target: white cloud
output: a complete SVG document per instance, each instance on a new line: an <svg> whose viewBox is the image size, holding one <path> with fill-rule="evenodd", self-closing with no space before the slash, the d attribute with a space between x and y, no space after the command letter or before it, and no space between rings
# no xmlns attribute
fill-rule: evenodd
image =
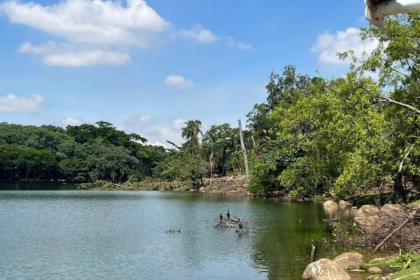
<svg viewBox="0 0 420 280"><path fill-rule="evenodd" d="M13 94L9 94L4 97L0 97L0 112L34 112L41 111L43 108L44 99L42 95L32 95L32 97L19 97Z"/></svg>
<svg viewBox="0 0 420 280"><path fill-rule="evenodd" d="M42 62L48 65L76 67L94 65L119 65L131 63L131 57L124 52L111 49L114 48L150 48L156 39L157 34L165 30L170 24L162 18L142 0L128 0L126 5L122 1L82 0L65 0L50 6L44 6L33 3L23 3L12 0L0 4L0 15L6 16L11 23L20 24L60 37L68 42L59 44L52 42L35 46L28 42L21 45L18 51L22 53L33 54L42 56Z"/></svg>
<svg viewBox="0 0 420 280"><path fill-rule="evenodd" d="M130 63L131 59L127 52L134 48L149 49L159 40L158 35L171 28L171 24L154 11L144 0L111 1L101 0L64 0L52 5L43 5L32 2L22 2L15 0L0 2L0 16L7 17L10 23L24 25L59 38L54 40L63 43L58 44L51 42L35 46L30 43L25 43L20 47L19 52L29 54L42 56L42 62L48 65L76 67L94 65L121 65ZM200 24L194 24L190 30L177 30L175 37L181 37L193 39L203 43L210 43L225 39L214 34L211 30L205 29ZM237 47L244 49L249 49L253 46L238 42Z"/></svg>
<svg viewBox="0 0 420 280"><path fill-rule="evenodd" d="M170 126L171 131L172 130L179 131L187 125L185 123L188 121L184 119L178 119L174 120Z"/></svg>
<svg viewBox="0 0 420 280"><path fill-rule="evenodd" d="M23 43L18 50L18 52L29 54L43 55L43 63L47 65L75 67L95 65L118 65L129 64L131 61L130 55L114 51L105 48L103 49L84 49L73 45L65 44L61 44L57 45L55 42L49 41L47 43L35 46L28 42Z"/></svg>
<svg viewBox="0 0 420 280"><path fill-rule="evenodd" d="M214 34L211 30L207 30L202 27L202 26L198 24L194 24L192 28L189 30L182 29L178 32L181 37L189 38L194 39L200 42L205 43L211 43L216 41L220 38Z"/></svg>
<svg viewBox="0 0 420 280"><path fill-rule="evenodd" d="M240 43L236 43L234 39L232 37L228 37L226 38L228 46L231 47L237 47L242 49L249 50L253 48L251 44Z"/></svg>
<svg viewBox="0 0 420 280"><path fill-rule="evenodd" d="M174 87L178 89L187 89L193 87L193 82L184 78L185 77L174 75L169 75L164 81L164 83L168 86Z"/></svg>
<svg viewBox="0 0 420 280"><path fill-rule="evenodd" d="M160 17L153 9L148 6L144 0L128 0L126 7L122 1L80 0L66 0L50 6L44 6L30 2L31 3L22 3L12 0L0 4L0 12L7 16L12 23L26 25L45 32L51 34L62 37L71 42L87 44L122 45L126 45L140 47L149 47L152 34L162 31L169 23Z"/></svg>
<svg viewBox="0 0 420 280"><path fill-rule="evenodd" d="M18 50L18 52L23 53L42 54L57 50L57 47L55 42L49 41L50 42L36 46L35 46L28 42L23 43Z"/></svg>
<svg viewBox="0 0 420 280"><path fill-rule="evenodd" d="M237 44L239 48L244 49L248 49L246 50L252 49L252 45L250 44L239 43Z"/></svg>
<svg viewBox="0 0 420 280"><path fill-rule="evenodd" d="M138 143L142 144L140 145L149 146L160 146L165 148L167 147L166 145L159 142L160 141L153 142L155 143L146 142L144 143L139 141Z"/></svg>
<svg viewBox="0 0 420 280"><path fill-rule="evenodd" d="M146 116L139 117L135 117L129 118L125 120L125 126L128 127L134 128L139 127L145 127L149 126L153 124L155 120L151 116L145 115Z"/></svg>
<svg viewBox="0 0 420 280"><path fill-rule="evenodd" d="M113 51L93 50L95 51L88 51L69 53L51 54L44 56L44 63L48 65L63 66L70 66L74 67L96 65L120 65L127 64L131 62L130 56L126 54Z"/></svg>
<svg viewBox="0 0 420 280"><path fill-rule="evenodd" d="M153 145L161 145L165 146L169 148L174 148L173 146L167 143L167 140L173 142L177 145L181 145L186 140L182 138L182 128L186 126L187 120L180 118L176 119L169 124L165 125L153 126L152 129L143 133L140 133L140 135L145 136L149 144L153 143ZM201 128L204 130L208 127L205 125Z"/></svg>
<svg viewBox="0 0 420 280"><path fill-rule="evenodd" d="M378 40L374 40L364 43L362 43L359 37L360 33L359 29L353 28L348 28L344 31L337 31L336 34L330 34L328 31L318 36L317 43L311 48L311 52L319 53L319 62L325 64L329 64L348 65L350 61L346 60L341 60L337 57L336 53L350 50L350 49L354 51L354 55L359 58L363 57L362 56L363 52L369 53L373 51L378 45Z"/></svg>
<svg viewBox="0 0 420 280"><path fill-rule="evenodd" d="M67 125L76 126L80 125L85 122L83 120L79 120L69 117L60 121L60 125L64 127L65 127L69 126Z"/></svg>

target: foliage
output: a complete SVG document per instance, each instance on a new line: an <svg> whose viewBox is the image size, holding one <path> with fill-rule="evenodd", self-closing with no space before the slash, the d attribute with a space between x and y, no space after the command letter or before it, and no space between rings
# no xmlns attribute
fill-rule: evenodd
<svg viewBox="0 0 420 280"><path fill-rule="evenodd" d="M162 147L146 146L141 144L145 139L138 135L125 133L116 129L108 122L99 122L95 125L84 124L79 126L69 126L65 129L53 126L24 126L4 123L0 124L0 171L0 179L12 180L17 179L35 180L58 179L63 179L71 181L85 181L106 180L119 181L126 180L131 170L137 170L138 179L152 175L152 170L165 156L165 151Z"/></svg>
<svg viewBox="0 0 420 280"><path fill-rule="evenodd" d="M369 42L375 40L379 45L370 53L361 58L356 58L352 51L339 54L342 59L352 58L353 63L351 67L361 74L373 72L378 74L379 78L378 84L383 92L377 101L383 109L384 115L387 122L387 140L390 144L387 152L392 169L394 188L395 192L405 198L403 177L407 178L418 187L420 182L419 157L420 153L419 138L419 112L418 94L420 87L420 63L418 46L420 41L420 23L418 19L420 13L416 12L386 18L386 27L383 31L373 26L361 29L361 42Z"/></svg>
<svg viewBox="0 0 420 280"><path fill-rule="evenodd" d="M395 244L396 246L399 250L399 256L394 259L388 262L389 263L391 268L396 268L398 272L399 271L402 271L408 269L412 263L413 262L415 261L413 257L412 258L412 253L414 249L414 248L410 251L409 252L405 252L398 244Z"/></svg>
<svg viewBox="0 0 420 280"><path fill-rule="evenodd" d="M154 177L169 181L176 181L176 180L184 182L186 181L191 182L194 187L197 188L202 184L202 179L204 175L208 173L209 167L208 165L199 155L180 152L172 155L168 156L164 161L160 162L154 170Z"/></svg>
<svg viewBox="0 0 420 280"><path fill-rule="evenodd" d="M232 155L229 153L234 153L237 148L238 128L232 129L228 123L218 125L212 125L208 131L204 135L202 141L201 148L202 146L201 154L204 159L208 161L212 152L214 156L215 167L213 172L220 174L223 174L228 165L227 158Z"/></svg>
<svg viewBox="0 0 420 280"><path fill-rule="evenodd" d="M248 190L253 193L262 194L269 194L275 191L282 191L286 189L280 182L278 178L283 171L295 161L299 154L285 152L276 140L271 140L264 145L261 150L256 152L256 159L254 164L251 164L251 179L249 183Z"/></svg>
<svg viewBox="0 0 420 280"><path fill-rule="evenodd" d="M197 120L190 120L185 123L187 125L186 126L182 128L182 137L188 141L183 144L183 147L192 153L197 153L197 152L199 145L199 140L198 135L202 135L201 126L201 121Z"/></svg>

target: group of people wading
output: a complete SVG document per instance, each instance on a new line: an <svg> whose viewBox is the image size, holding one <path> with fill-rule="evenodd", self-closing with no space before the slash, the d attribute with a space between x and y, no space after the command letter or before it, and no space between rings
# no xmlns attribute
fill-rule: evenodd
<svg viewBox="0 0 420 280"><path fill-rule="evenodd" d="M237 233L239 233L239 231L243 232L243 225L239 218L236 220L230 219L230 215L229 210L228 208L226 216L227 217L227 221L231 221L232 222L237 223L238 227L236 230ZM220 216L220 222L218 223L222 223L224 219L223 215L221 213ZM230 226L230 224L227 225Z"/></svg>

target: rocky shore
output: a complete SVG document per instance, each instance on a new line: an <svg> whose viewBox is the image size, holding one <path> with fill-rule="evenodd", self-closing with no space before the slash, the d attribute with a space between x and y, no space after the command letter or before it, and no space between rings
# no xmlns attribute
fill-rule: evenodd
<svg viewBox="0 0 420 280"><path fill-rule="evenodd" d="M337 218L336 214L340 210L342 214L345 213L354 217L354 224L349 226L358 228L358 234L356 238L356 245L378 251L386 252L389 258L375 258L365 263L362 255L354 252L348 253L344 253L331 260L323 258L309 264L301 277L305 280L322 280L330 279L341 280L360 279L383 280L397 280L401 279L408 280L420 279L420 255L414 253L420 253L420 212L418 206L411 206L396 204L387 204L382 206L372 205L364 205L360 208L354 207L349 203L344 201L337 202L331 200L324 202L324 209L336 223L340 223ZM409 256L414 261L408 265L408 269L401 269L401 264L408 260ZM398 255L395 254L396 243L404 250ZM412 255L406 253L406 251L412 251ZM344 240L346 238L341 238L336 236L337 239Z"/></svg>

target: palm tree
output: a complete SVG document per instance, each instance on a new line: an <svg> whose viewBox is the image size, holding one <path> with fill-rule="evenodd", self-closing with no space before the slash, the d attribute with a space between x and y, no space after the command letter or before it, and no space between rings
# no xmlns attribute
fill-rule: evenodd
<svg viewBox="0 0 420 280"><path fill-rule="evenodd" d="M200 120L190 120L185 123L187 127L182 128L182 137L187 140L189 148L193 151L197 149L199 145L198 135L201 134L202 136L201 126L202 124Z"/></svg>

